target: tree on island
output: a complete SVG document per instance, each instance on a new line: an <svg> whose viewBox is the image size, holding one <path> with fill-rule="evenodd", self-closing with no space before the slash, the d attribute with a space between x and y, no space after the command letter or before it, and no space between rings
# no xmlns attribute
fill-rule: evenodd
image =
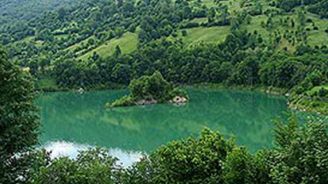
<svg viewBox="0 0 328 184"><path fill-rule="evenodd" d="M161 103L169 102L176 103L183 103L187 102L188 98L186 91L175 87L172 84L165 80L160 72L156 71L153 75L148 76L146 75L139 78L131 81L130 86L129 84L130 95L122 97L122 98L115 101L112 103L106 105L109 107L126 106L137 105L141 105Z"/></svg>

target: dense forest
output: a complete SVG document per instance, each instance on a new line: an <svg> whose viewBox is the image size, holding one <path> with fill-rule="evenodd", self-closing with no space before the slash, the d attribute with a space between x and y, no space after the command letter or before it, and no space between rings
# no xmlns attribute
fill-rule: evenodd
<svg viewBox="0 0 328 184"><path fill-rule="evenodd" d="M160 73L161 84L187 85L218 84L228 87L263 88L267 91L281 91L288 96L289 107L328 114L328 2L324 0L135 0L83 0L48 0L40 2L35 0L2 0L0 4L0 46L0 89L0 183L72 184L89 183L184 183L267 184L281 183L286 184L303 183L328 184L328 136L326 123L318 122L310 122L305 126L299 126L294 117L290 117L289 124L277 123L275 133L275 146L270 149L263 149L254 154L239 146L232 140L225 139L220 133L205 129L199 138L193 138L172 142L159 148L129 168L125 168L118 164L118 160L102 149L93 149L80 153L75 160L67 157L52 159L49 152L34 148L38 141L40 119L33 101L37 91L50 91L80 89L108 89L130 85L131 89L142 86L136 79L142 80L155 73ZM157 89L156 94L163 92Z"/></svg>

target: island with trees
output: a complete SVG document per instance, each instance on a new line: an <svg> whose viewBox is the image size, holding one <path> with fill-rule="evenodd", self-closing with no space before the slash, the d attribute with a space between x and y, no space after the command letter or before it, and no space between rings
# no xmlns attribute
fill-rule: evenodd
<svg viewBox="0 0 328 184"><path fill-rule="evenodd" d="M186 91L177 87L174 87L172 84L165 80L160 72L156 71L151 75L145 75L137 79L132 80L129 86L130 94L114 101L114 102L105 104L109 108L123 106L143 105L147 105L161 103L185 104L189 99L188 95Z"/></svg>

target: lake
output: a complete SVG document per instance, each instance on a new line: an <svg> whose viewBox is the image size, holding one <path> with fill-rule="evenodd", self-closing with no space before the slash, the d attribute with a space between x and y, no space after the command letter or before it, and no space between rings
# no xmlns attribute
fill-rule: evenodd
<svg viewBox="0 0 328 184"><path fill-rule="evenodd" d="M189 95L191 99L189 103L183 106L177 106L170 104L162 104L146 106L140 106L105 109L104 104L128 93L124 90L114 90L89 92L82 94L71 92L46 93L39 96L36 104L40 107L42 127L41 128L40 145L48 150L52 150L52 156L69 156L73 157L81 150L96 146L107 148L113 156L118 157L124 165L128 165L137 160L144 154L150 153L160 146L172 141L192 136L196 138L205 127L221 132L225 137L235 137L237 144L247 147L250 151L254 152L259 149L272 147L273 141L273 120L286 119L288 110L286 98L277 96L271 96L263 93L232 90L188 89ZM309 116L304 113L298 113L301 118Z"/></svg>

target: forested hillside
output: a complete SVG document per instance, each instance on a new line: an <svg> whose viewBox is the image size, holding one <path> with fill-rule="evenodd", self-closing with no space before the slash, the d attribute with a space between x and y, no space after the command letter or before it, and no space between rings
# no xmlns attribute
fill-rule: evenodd
<svg viewBox="0 0 328 184"><path fill-rule="evenodd" d="M73 6L79 2L80 3L83 1L73 0L16 0L2 0L0 3L0 33L9 33L14 35L17 34L16 32L24 31L24 29L27 29L25 33L19 38L22 38L27 35L33 35L34 33L32 29L29 29L28 20L33 18L42 16L45 13L49 11L57 11L62 8L68 8ZM4 36L9 36L5 34Z"/></svg>
<svg viewBox="0 0 328 184"><path fill-rule="evenodd" d="M22 67L29 69L31 73L39 79L39 87L50 90L61 88L80 88L113 87L117 85L127 85L130 81L143 75L151 74L156 70L161 72L166 79L179 84L212 83L223 83L229 85L261 86L282 88L293 92L297 97L293 98L294 104L307 103L299 99L299 95L317 99L315 106L323 106L320 102L327 97L328 53L328 37L327 2L323 0L290 0L286 1L252 0L157 0L127 1L91 0L84 3L71 3L72 7L58 5L59 9L29 19L23 20L24 24L17 29L12 26L2 26L0 42L7 47L10 58Z"/></svg>

